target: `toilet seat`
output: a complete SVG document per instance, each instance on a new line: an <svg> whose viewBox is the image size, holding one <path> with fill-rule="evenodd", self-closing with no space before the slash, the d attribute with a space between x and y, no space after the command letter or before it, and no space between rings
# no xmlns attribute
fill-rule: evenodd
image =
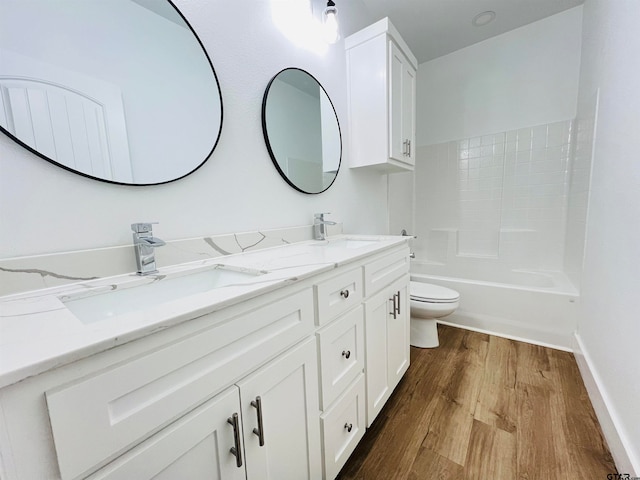
<svg viewBox="0 0 640 480"><path fill-rule="evenodd" d="M456 303L459 299L459 293L451 289L436 285L414 281L410 281L410 298L412 301L428 303Z"/></svg>

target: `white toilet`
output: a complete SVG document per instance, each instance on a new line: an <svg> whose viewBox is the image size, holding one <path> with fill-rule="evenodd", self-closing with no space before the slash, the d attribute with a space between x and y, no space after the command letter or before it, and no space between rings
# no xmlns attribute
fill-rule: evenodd
<svg viewBox="0 0 640 480"><path fill-rule="evenodd" d="M444 287L436 285L414 281L410 281L410 308L411 312L410 327L410 345L422 348L433 348L439 345L437 330L436 319L453 313L459 307L459 293L454 290Z"/></svg>

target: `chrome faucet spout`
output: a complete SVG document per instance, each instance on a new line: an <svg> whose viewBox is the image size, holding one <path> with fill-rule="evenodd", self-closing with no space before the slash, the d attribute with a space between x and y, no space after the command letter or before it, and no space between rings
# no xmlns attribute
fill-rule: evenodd
<svg viewBox="0 0 640 480"><path fill-rule="evenodd" d="M331 214L327 212L328 213L318 213L314 214L314 222L313 226L314 230L314 240L325 240L327 233L326 229L326 225L336 225L336 222L330 221L324 219L324 215Z"/></svg>
<svg viewBox="0 0 640 480"><path fill-rule="evenodd" d="M149 275L157 272L155 257L155 248L163 246L167 243L159 238L153 236L152 227L153 223L135 223L130 226L133 232L133 240L136 257L137 271L137 275Z"/></svg>
<svg viewBox="0 0 640 480"><path fill-rule="evenodd" d="M152 247L158 247L166 245L166 242L156 237L137 237L137 239L134 235L134 239L137 243L145 245Z"/></svg>

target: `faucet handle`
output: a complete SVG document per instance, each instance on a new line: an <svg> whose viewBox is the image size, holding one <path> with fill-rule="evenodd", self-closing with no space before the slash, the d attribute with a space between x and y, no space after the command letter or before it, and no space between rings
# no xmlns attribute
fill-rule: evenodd
<svg viewBox="0 0 640 480"><path fill-rule="evenodd" d="M157 222L144 222L142 223L135 223L131 224L131 230L136 233L151 233L153 228L152 225L157 224L159 223Z"/></svg>
<svg viewBox="0 0 640 480"><path fill-rule="evenodd" d="M314 216L315 219L323 220L324 219L324 215L328 215L332 213L329 212L325 212L321 213L315 213Z"/></svg>

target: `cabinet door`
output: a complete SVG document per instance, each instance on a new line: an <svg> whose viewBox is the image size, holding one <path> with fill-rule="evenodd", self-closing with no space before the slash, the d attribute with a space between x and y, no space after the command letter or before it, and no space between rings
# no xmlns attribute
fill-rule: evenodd
<svg viewBox="0 0 640 480"><path fill-rule="evenodd" d="M385 289L365 302L365 347L366 399L367 427L370 427L373 421L380 411L390 395L390 390L388 380L387 352L388 348L387 340L387 320L392 307L392 300L387 289Z"/></svg>
<svg viewBox="0 0 640 480"><path fill-rule="evenodd" d="M322 474L319 417L317 353L315 339L309 339L280 356L237 384L240 388L248 479L291 480L320 479Z"/></svg>
<svg viewBox="0 0 640 480"><path fill-rule="evenodd" d="M92 480L102 479L107 480L142 480L146 479L165 480L181 479L198 480L237 480L246 479L244 460L240 463L231 450L243 452L241 435L240 408L238 388L233 386L161 431L88 478ZM234 426L227 420L238 414L238 435L235 435Z"/></svg>
<svg viewBox="0 0 640 480"><path fill-rule="evenodd" d="M396 295L396 315L390 314L387 323L387 353L388 379L390 387L393 390L409 367L410 359L410 309L408 286L408 282L401 280L393 285L389 293L391 296Z"/></svg>
<svg viewBox="0 0 640 480"><path fill-rule="evenodd" d="M413 67L394 42L389 42L389 154L390 158L413 166L415 162L415 103L416 73Z"/></svg>
<svg viewBox="0 0 640 480"><path fill-rule="evenodd" d="M405 153L402 160L408 164L415 165L415 143L416 93L416 72L406 59L402 67L402 134L403 142L407 141Z"/></svg>
<svg viewBox="0 0 640 480"><path fill-rule="evenodd" d="M390 396L393 390L409 366L409 321L408 300L407 296L409 277L405 276L368 300L365 305L365 364L367 400L367 426L370 427L372 423Z"/></svg>
<svg viewBox="0 0 640 480"><path fill-rule="evenodd" d="M406 137L403 131L403 77L405 60L403 55L397 46L393 42L389 42L389 93L389 157L395 160L407 162L407 154Z"/></svg>

